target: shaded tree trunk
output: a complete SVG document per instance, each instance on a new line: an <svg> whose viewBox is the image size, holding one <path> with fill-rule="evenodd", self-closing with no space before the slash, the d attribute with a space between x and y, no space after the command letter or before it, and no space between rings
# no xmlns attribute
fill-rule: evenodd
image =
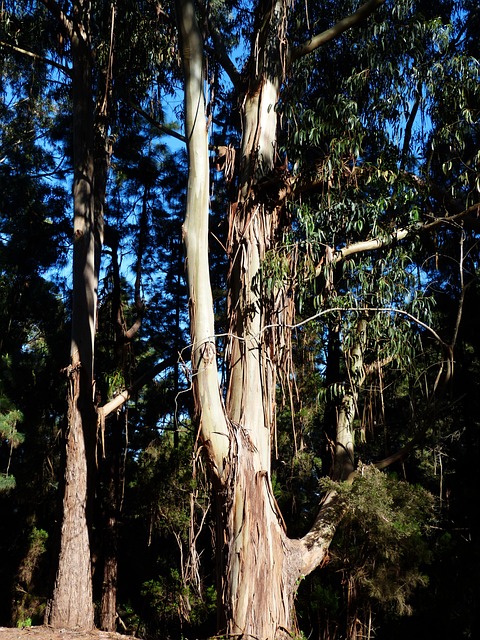
<svg viewBox="0 0 480 640"><path fill-rule="evenodd" d="M72 628L93 629L94 623L89 526L89 502L95 474L95 457L97 418L94 403L94 346L97 317L97 300L98 278L103 231L102 210L95 207L94 179L95 175L94 126L92 86L92 62L89 26L91 3L79 0L73 3L71 21L66 17L54 2L45 0L46 5L58 19L71 44L72 56L73 148L74 179L73 186L74 208L72 325L71 336L71 361L68 370L68 425L66 435L66 452L62 522L59 559L52 598L46 608L45 623L55 628Z"/></svg>
<svg viewBox="0 0 480 640"><path fill-rule="evenodd" d="M105 493L103 500L104 521L102 531L103 578L102 583L99 616L99 628L106 631L116 631L117 607L118 559L119 519L122 507L122 484L123 480L122 457L122 440L124 433L122 422L125 418L125 413L116 411L111 420L112 424L107 453L102 465L105 477Z"/></svg>

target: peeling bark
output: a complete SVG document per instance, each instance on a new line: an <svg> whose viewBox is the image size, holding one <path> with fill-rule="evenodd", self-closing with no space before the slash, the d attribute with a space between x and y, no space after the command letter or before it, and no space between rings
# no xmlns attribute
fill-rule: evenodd
<svg viewBox="0 0 480 640"><path fill-rule="evenodd" d="M366 341L367 319L361 318L357 324L357 338L355 344L347 355L347 368L349 378L346 391L341 401L336 420L336 435L334 471L333 476L335 480L342 481L347 480L354 471L355 467L354 458L354 419L357 412L357 402L360 388L365 380L365 370L363 358Z"/></svg>
<svg viewBox="0 0 480 640"><path fill-rule="evenodd" d="M230 636L256 637L262 640L289 637L296 632L294 600L299 579L319 566L324 558L344 509L336 492L331 492L325 497L311 531L302 540L291 540L287 536L271 486L270 463L278 368L283 362L289 341L277 327L291 326L293 305L288 300L288 292L277 288L267 300L261 285L261 267L267 253L279 240L287 222L285 200L288 190L288 180L279 180L279 170L286 171L277 154L277 104L289 60L286 29L290 5L288 0L260 3L257 9L257 25L245 95L241 95L242 138L240 157L235 176L227 176L238 191L230 205L228 251L230 262L228 286L229 341L227 351L229 375L225 406L219 389L208 256L209 177L208 172L208 134L205 114L203 44L193 0L177 0L176 4L185 81L185 136L187 140L189 177L183 237L185 245L192 347L192 381L198 423L215 491L218 525L217 548L219 563L219 631ZM338 434L339 445L353 455L352 422L345 421ZM365 10L338 31L355 24L384 0L370 0ZM339 478L350 477L350 468L342 464ZM273 197L265 185L273 180L277 186Z"/></svg>

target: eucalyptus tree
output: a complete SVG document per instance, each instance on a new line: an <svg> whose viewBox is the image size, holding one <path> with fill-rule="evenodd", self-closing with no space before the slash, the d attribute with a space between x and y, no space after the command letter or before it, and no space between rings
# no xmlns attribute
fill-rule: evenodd
<svg viewBox="0 0 480 640"><path fill-rule="evenodd" d="M196 412L214 487L219 525L219 628L230 635L244 634L261 638L288 637L295 627L293 600L300 579L322 564L346 506L338 490L326 491L311 529L299 539L288 538L272 488L271 459L278 375L281 371L294 375L288 364L297 281L318 286L316 318L336 312L354 308L353 319L342 325L339 336L354 336L346 345L350 389L343 395L341 417L334 426L334 478L349 483L355 476L354 410L365 373L364 351L372 314L385 313L412 321L434 338L442 354L440 372L447 381L451 374L452 344L424 322L428 305L420 294L409 311L404 305L412 291L404 264L404 289L392 285L403 262L395 248L407 239L471 217L478 208L478 193L472 183L462 193L454 218L430 178L420 112L427 116L436 100L434 74L461 59L461 82L467 94L478 96L476 60L459 50L465 14L451 15L447 3L434 11L420 3L371 0L356 8L350 3L297 6L283 1L256 4L253 10L242 5L196 6L191 0L177 0L177 13L185 82L185 125L189 162L186 214L183 230L186 251L192 348L192 377ZM209 167L209 116L215 105L211 95L207 110L205 52L227 73L237 109L237 132L217 148L217 163L222 162L229 189L227 253L230 261L228 279L229 335L226 355L229 371L226 394L219 388L214 321L208 259ZM302 265L292 264L296 246L286 237L291 215L296 215L294 228L312 236ZM473 134L478 112L463 99L465 129L452 128L464 140ZM394 358L396 331L391 325L383 339L390 345L385 354L385 363ZM239 72L227 53L236 44L244 65Z"/></svg>

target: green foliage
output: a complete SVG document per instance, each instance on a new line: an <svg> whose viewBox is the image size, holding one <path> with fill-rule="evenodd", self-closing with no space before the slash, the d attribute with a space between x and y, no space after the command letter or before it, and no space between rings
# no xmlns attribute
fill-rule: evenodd
<svg viewBox="0 0 480 640"><path fill-rule="evenodd" d="M142 586L141 594L144 599L145 603L154 614L157 624L165 625L172 621L184 620L193 625L199 625L216 610L216 593L214 587L209 587L206 591L204 597L200 597L196 592L186 584L177 570L171 569L168 575L162 575L157 578L145 582Z"/></svg>
<svg viewBox="0 0 480 640"><path fill-rule="evenodd" d="M28 617L29 618L27 618L23 620L19 620L17 623L17 628L24 628L31 627L32 625L32 619Z"/></svg>
<svg viewBox="0 0 480 640"><path fill-rule="evenodd" d="M4 439L10 447L15 448L24 442L24 434L17 431L17 424L23 420L23 414L18 410L12 410L0 415L0 438Z"/></svg>
<svg viewBox="0 0 480 640"><path fill-rule="evenodd" d="M369 462L394 451L422 432L420 450L403 463L402 473L440 496L445 532L435 541L428 525L435 520L431 496L424 490L368 468L351 488L338 487L349 507L325 568L299 588L303 620L317 617L347 638L349 615L364 620L374 608L377 618L407 614L415 604L437 618L441 612L433 597L415 595L428 575L444 611L449 608L449 577L456 581L455 624L473 630L478 547L470 543L479 446L478 225L475 219L452 222L418 238L396 239L399 229L416 234L421 224L460 212L479 200L479 154L478 9L473 2L388 1L362 25L295 63L283 86L278 112L280 144L293 185L287 214L293 225L266 255L259 277L261 295L268 299L281 286L296 296L298 320L317 319L295 330L294 370L278 393L279 407L271 481L291 535L301 537L313 521L320 496L319 479L330 471L336 411L346 394L356 389L356 452ZM64 383L58 373L68 362L68 296L48 280L62 281L70 246L70 207L64 180L71 172L69 76L43 60L70 65L70 47L42 2L4 2L0 18L1 41L33 52L34 58L2 46L0 168L0 498L8 516L0 525L2 620L14 572L27 595L15 603L18 626L41 619L47 538L56 519L54 493L60 479L58 436L64 421ZM113 26L112 113L107 126L113 152L106 208L107 230L118 238L117 256L110 244L105 251L98 338L97 389L103 403L165 355L176 354L188 343L181 230L185 182L181 154L167 154L163 140L130 107L143 106L150 118L171 117L178 71L175 26L170 4L115 2L115 21L109 3L93 2L92 41L95 54L94 87L101 105ZM119 610L132 632L142 629L150 636L175 637L212 618L215 598L208 526L196 541L202 554L200 585L185 574L192 523L209 523L208 487L191 458L195 430L178 371L172 367L137 394L120 421L106 425L108 464L116 428L124 429L126 466L121 521ZM249 42L255 44L255 12L249 4L214 0L200 12L208 40L208 81L217 92L210 105L214 136L237 145L240 129L236 101L214 55L213 28L225 37L226 49L244 59ZM293 48L357 9L357 1L291 5L286 32ZM146 301L140 334L120 348L112 319L117 283L123 324L128 328L137 320L136 295ZM451 387L434 396L444 355L428 326L455 349L455 379ZM226 264L220 241L211 244L217 315L223 320L227 276L216 269ZM232 193L214 184L211 205L223 212ZM352 354L360 342L358 318L367 318L367 330L357 368ZM377 239L379 248L342 257L340 251ZM212 218L212 231L222 239L225 223ZM136 292L131 270L142 269L142 284ZM145 243L138 228L144 213L148 232ZM122 275L114 284L115 258Z"/></svg>
<svg viewBox="0 0 480 640"><path fill-rule="evenodd" d="M6 492L10 491L15 488L16 484L16 481L14 477L10 475L4 474L6 473L1 473L0 476L0 492Z"/></svg>
<svg viewBox="0 0 480 640"><path fill-rule="evenodd" d="M47 549L48 535L47 531L34 526L31 530L28 538L27 547L15 578L15 589L12 609L13 613L12 623L19 628L42 624L45 609L46 599L45 594L39 583L45 563L45 557Z"/></svg>
<svg viewBox="0 0 480 640"><path fill-rule="evenodd" d="M0 445L8 449L8 459L6 465L6 471L0 474L0 491L9 491L14 488L16 483L14 478L9 475L10 468L13 450L23 443L25 438L24 434L17 430L17 424L23 421L23 416L22 412L16 409L12 409L0 414ZM3 398L3 404L5 404L5 398Z"/></svg>
<svg viewBox="0 0 480 640"><path fill-rule="evenodd" d="M204 520L208 513L209 504L203 471L192 466L190 433L181 433L176 447L173 432L166 429L161 436L152 437L142 448L136 461L130 463L128 492L126 497L125 516L128 526L124 532L125 539L134 536L126 560L131 580L128 596L131 608L130 619L138 615L138 627L149 636L156 635L159 628L164 629L164 637L177 637L181 632L211 624L216 604L215 590L211 583L209 556L204 551L204 545L210 541ZM139 540L144 543L132 553ZM120 602L128 600L126 592ZM203 556L200 566L198 553Z"/></svg>
<svg viewBox="0 0 480 640"><path fill-rule="evenodd" d="M328 481L322 481L323 489L339 491L347 506L347 512L331 547L327 566L324 570L323 579L312 577L300 591L299 598L307 597L307 601L303 603L305 619L325 618L335 620L340 629L347 629L353 617L359 620L373 618L373 624L384 615L403 616L413 614L412 604L417 593L428 585L428 568L433 558L431 543L433 530L432 526L436 521L436 503L432 496L422 488L399 480L394 476L380 472L373 467L362 467L360 476L350 485L337 485Z"/></svg>

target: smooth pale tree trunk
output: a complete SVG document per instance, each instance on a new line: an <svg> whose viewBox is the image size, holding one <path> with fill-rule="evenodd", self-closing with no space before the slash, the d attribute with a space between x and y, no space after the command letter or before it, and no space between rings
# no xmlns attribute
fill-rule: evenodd
<svg viewBox="0 0 480 640"><path fill-rule="evenodd" d="M275 91L269 83L266 92L251 96L246 115L247 135L243 165L245 181L241 188L242 207L231 223L239 237L231 237L231 252L235 253L230 276L230 306L235 337L230 346L230 362L237 362L232 369L226 409L221 397L218 381L212 300L208 259L209 172L208 143L203 90L203 44L195 17L194 4L189 0L178 0L177 8L185 75L186 136L188 140L189 173L186 214L183 230L186 253L190 308L195 405L215 487L220 544L218 549L220 566L219 628L228 634L244 634L262 638L272 638L286 634L294 628L293 599L303 564L299 541L288 541L272 491L270 473L270 450L273 397L273 375L268 371L259 296L252 286L252 280L257 275L266 245L273 233L264 208L252 206L248 200L249 176L256 161L252 156L262 118L268 117L271 123ZM274 148L270 141L264 140L268 152L260 157L262 172L273 166ZM262 103L260 120L252 123L251 115L258 113L259 99Z"/></svg>
<svg viewBox="0 0 480 640"><path fill-rule="evenodd" d="M72 32L71 40L73 64L72 93L74 109L73 121L74 187L73 291L72 312L71 362L68 368L68 425L66 435L66 452L62 522L59 559L52 598L47 605L45 623L55 628L82 629L88 630L94 627L90 546L88 520L88 501L95 457L96 425L97 421L93 400L94 386L93 382L94 342L96 319L99 253L101 241L95 219L94 206L93 109L91 89L91 61L87 32L79 28ZM85 25L87 7L79 1L76 5L77 16L81 16Z"/></svg>

